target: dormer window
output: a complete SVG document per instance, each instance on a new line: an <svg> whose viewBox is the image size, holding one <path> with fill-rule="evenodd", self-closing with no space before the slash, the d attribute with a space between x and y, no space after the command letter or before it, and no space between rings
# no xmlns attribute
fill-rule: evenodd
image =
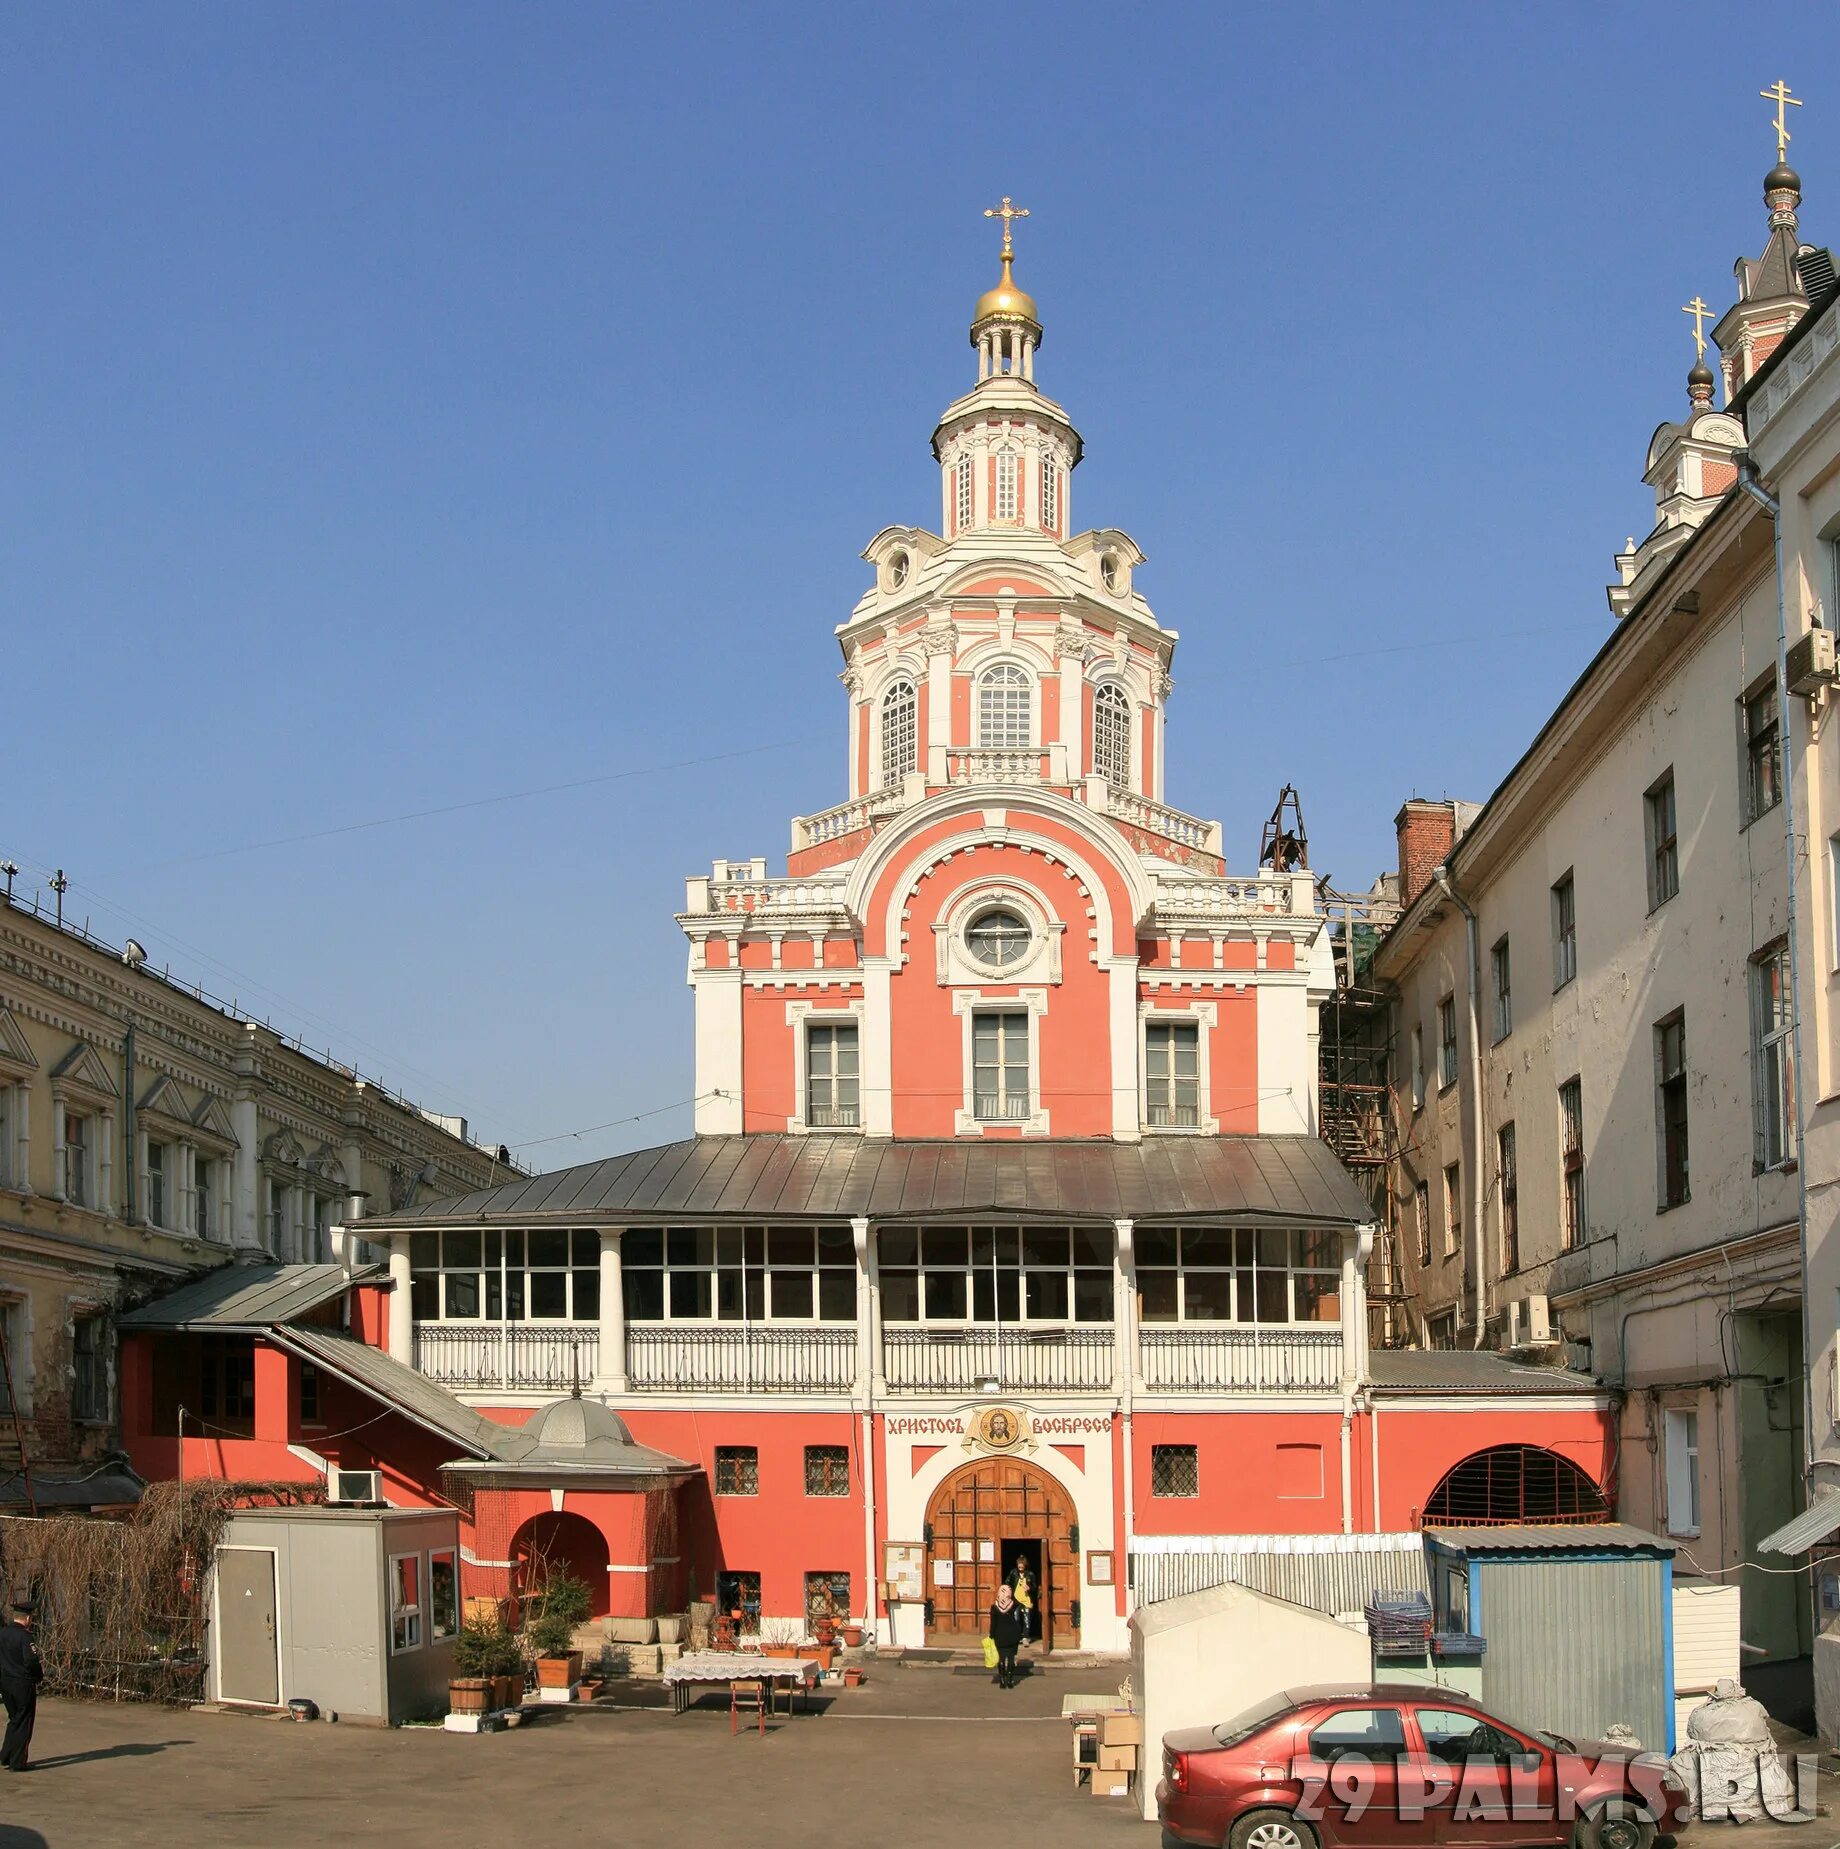
<svg viewBox="0 0 1840 1849"><path fill-rule="evenodd" d="M994 518L1001 522L1014 522L1018 517L1018 482L1020 458L1015 453L1000 453L996 459L996 489Z"/></svg>
<svg viewBox="0 0 1840 1849"><path fill-rule="evenodd" d="M974 459L968 454L961 457L956 467L956 525L961 531L970 527L973 521L974 482Z"/></svg>
<svg viewBox="0 0 1840 1849"><path fill-rule="evenodd" d="M1032 691L1028 674L1015 663L999 663L986 671L978 686L978 744L980 748L1026 747L1032 743Z"/></svg>
<svg viewBox="0 0 1840 1849"><path fill-rule="evenodd" d="M909 576L910 564L908 553L898 550L888 559L887 570L888 585L891 589L898 590L904 586Z"/></svg>
<svg viewBox="0 0 1840 1849"><path fill-rule="evenodd" d="M1058 470L1052 453L1044 452L1041 467L1040 523L1044 531L1052 533L1058 528Z"/></svg>
<svg viewBox="0 0 1840 1849"><path fill-rule="evenodd" d="M1100 558L1100 574L1102 585L1107 592L1114 593L1118 590L1120 579L1120 568L1115 554L1107 553Z"/></svg>

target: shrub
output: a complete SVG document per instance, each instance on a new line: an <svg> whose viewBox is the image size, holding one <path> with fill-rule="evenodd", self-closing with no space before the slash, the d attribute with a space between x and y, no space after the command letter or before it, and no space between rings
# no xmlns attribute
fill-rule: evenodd
<svg viewBox="0 0 1840 1849"><path fill-rule="evenodd" d="M516 1637L494 1618L477 1617L468 1619L454 1640L452 1662L455 1676L470 1678L517 1674L525 1668Z"/></svg>
<svg viewBox="0 0 1840 1849"><path fill-rule="evenodd" d="M593 1605L587 1584L566 1568L553 1568L526 1599L527 1621L524 1631L534 1652L540 1656L561 1656L571 1651L575 1629L588 1618Z"/></svg>

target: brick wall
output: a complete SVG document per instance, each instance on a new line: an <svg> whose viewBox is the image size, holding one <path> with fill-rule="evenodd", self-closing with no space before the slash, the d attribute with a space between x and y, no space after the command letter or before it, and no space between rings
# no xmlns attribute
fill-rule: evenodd
<svg viewBox="0 0 1840 1849"><path fill-rule="evenodd" d="M1408 799L1396 816L1400 904L1408 907L1431 881L1433 870L1445 860L1454 844L1456 812L1453 802L1418 799Z"/></svg>

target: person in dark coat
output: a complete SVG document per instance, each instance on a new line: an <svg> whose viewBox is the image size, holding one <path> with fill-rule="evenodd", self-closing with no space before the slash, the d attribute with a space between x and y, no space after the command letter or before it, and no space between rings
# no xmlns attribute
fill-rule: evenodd
<svg viewBox="0 0 1840 1849"><path fill-rule="evenodd" d="M1027 1618L1023 1608L1016 1601L1009 1585L1005 1583L1000 1586L990 1611L988 1632L997 1652L997 1671L995 1679L1000 1687L1014 1687L1016 1675L1016 1656L1026 1634Z"/></svg>
<svg viewBox="0 0 1840 1849"><path fill-rule="evenodd" d="M12 1621L0 1626L0 1699L4 1704L8 1722L0 1746L0 1767L11 1773L28 1770L30 1745L35 1721L38 1686L44 1671L31 1637L31 1607L26 1601L15 1601Z"/></svg>

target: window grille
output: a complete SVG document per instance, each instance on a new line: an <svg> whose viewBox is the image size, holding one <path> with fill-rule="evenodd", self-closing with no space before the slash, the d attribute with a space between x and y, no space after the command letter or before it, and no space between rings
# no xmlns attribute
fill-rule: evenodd
<svg viewBox="0 0 1840 1849"><path fill-rule="evenodd" d="M1127 790L1131 784L1131 717L1129 701L1123 689L1109 683L1100 687L1094 697L1093 722L1093 771L1115 791Z"/></svg>
<svg viewBox="0 0 1840 1849"><path fill-rule="evenodd" d="M1193 1498L1199 1496L1198 1449L1195 1445L1153 1445L1151 1451L1151 1494L1156 1497Z"/></svg>
<svg viewBox="0 0 1840 1849"><path fill-rule="evenodd" d="M716 1495L753 1496L759 1494L758 1449L751 1446L717 1446L715 1452L715 1491Z"/></svg>
<svg viewBox="0 0 1840 1849"><path fill-rule="evenodd" d="M850 1454L847 1446L807 1445L804 1452L805 1494L811 1497L843 1497L849 1495L851 1487Z"/></svg>
<svg viewBox="0 0 1840 1849"><path fill-rule="evenodd" d="M917 695L913 681L903 678L892 684L883 697L881 708L881 788L899 786L908 772L917 767Z"/></svg>
<svg viewBox="0 0 1840 1849"><path fill-rule="evenodd" d="M982 748L1025 747L1032 743L1032 691L1030 677L1019 665L1000 662L985 673L979 683L978 718L978 745Z"/></svg>

